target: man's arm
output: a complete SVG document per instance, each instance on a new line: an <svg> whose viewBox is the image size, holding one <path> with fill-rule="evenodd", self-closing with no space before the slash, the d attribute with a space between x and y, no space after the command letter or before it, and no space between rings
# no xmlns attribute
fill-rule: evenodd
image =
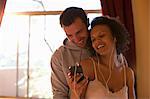
<svg viewBox="0 0 150 99"><path fill-rule="evenodd" d="M61 56L59 52L57 50L52 57L51 60L51 70L52 68L51 76L51 80L53 95L53 99L70 99L68 98L69 94L68 96L69 91L68 90L68 86L65 76L64 72L62 68L63 68L62 65L61 61L62 61L60 56Z"/></svg>

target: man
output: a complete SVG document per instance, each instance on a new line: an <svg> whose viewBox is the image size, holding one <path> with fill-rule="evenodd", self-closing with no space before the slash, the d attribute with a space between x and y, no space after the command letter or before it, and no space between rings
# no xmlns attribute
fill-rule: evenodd
<svg viewBox="0 0 150 99"><path fill-rule="evenodd" d="M82 8L74 7L70 7L66 9L65 9L61 15L60 16L60 24L64 31L65 31L66 35L68 38L65 39L62 46L59 47L58 50L56 50L52 56L51 61L51 66L52 72L51 79L53 94L53 99L69 99L70 96L69 91L70 91L69 88L67 81L68 77L67 74L69 71L69 66L73 66L74 65L81 60L89 57L90 55L91 57L90 50L90 44L91 44L89 39L90 37L89 30L88 32L89 21L86 14Z"/></svg>

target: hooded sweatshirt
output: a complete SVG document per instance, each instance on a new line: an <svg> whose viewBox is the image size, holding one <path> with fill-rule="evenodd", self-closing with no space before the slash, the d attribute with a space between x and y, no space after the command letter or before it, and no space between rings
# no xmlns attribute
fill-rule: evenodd
<svg viewBox="0 0 150 99"><path fill-rule="evenodd" d="M54 53L52 56L51 61L51 70L52 68L51 76L51 80L53 95L53 99L69 99L70 94L69 93L69 87L67 81L68 77L67 74L69 71L69 66L73 66L74 65L78 62L78 63L82 60L87 58L91 56L91 54L89 50L85 48L81 48L77 46L73 43L71 42L66 38L63 43L63 45L58 48Z"/></svg>

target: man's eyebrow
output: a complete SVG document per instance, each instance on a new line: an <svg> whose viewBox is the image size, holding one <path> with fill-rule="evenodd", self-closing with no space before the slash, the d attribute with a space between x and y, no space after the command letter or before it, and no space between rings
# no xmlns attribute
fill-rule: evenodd
<svg viewBox="0 0 150 99"><path fill-rule="evenodd" d="M71 36L71 34L68 34L66 33L67 36Z"/></svg>
<svg viewBox="0 0 150 99"><path fill-rule="evenodd" d="M80 29L76 32L77 34L81 32L82 30L82 28Z"/></svg>

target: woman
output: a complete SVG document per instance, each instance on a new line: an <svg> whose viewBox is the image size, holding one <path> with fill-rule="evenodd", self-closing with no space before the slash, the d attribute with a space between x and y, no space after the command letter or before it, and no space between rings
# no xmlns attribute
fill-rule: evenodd
<svg viewBox="0 0 150 99"><path fill-rule="evenodd" d="M127 48L127 44L129 43L128 39L127 31L123 25L117 20L113 18L102 16L101 17L97 17L92 21L91 25L91 29L90 36L91 34L92 47L94 48L95 54L91 57L87 59L80 62L80 66L81 65L83 70L83 74L78 74L73 76L69 74L68 73L70 80L70 84L69 84L72 90L72 94L76 97L75 99L79 98L79 99L83 98L84 99L135 99L134 84L134 74L131 68L129 68L125 58L122 54ZM78 83L75 82L80 79L82 75L86 78Z"/></svg>

